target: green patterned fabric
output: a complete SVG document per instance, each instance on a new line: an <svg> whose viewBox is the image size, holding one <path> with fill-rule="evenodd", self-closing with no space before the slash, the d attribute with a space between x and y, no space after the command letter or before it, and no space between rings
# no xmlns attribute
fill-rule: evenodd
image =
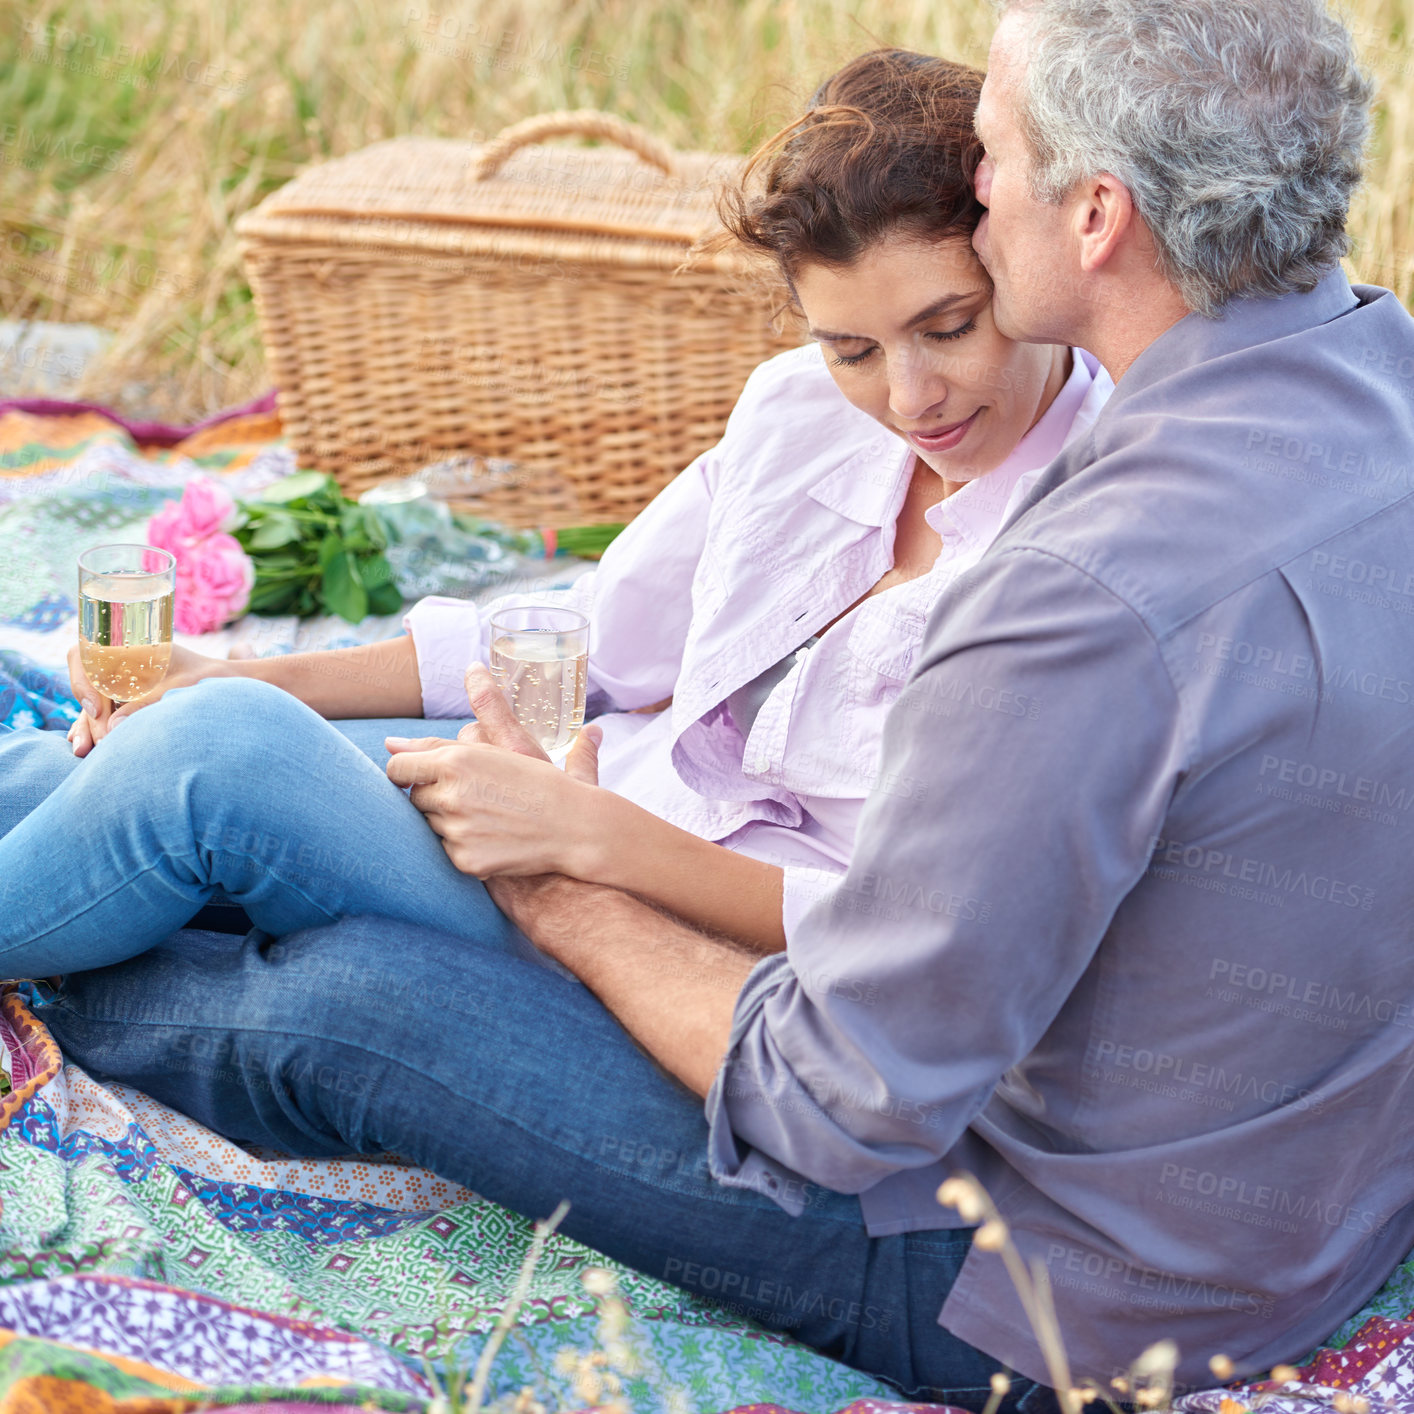
<svg viewBox="0 0 1414 1414"><path fill-rule="evenodd" d="M507 1300L533 1237L531 1224L490 1202L475 1200L436 1214L397 1214L363 1205L210 1182L161 1162L136 1124L119 1144L78 1130L60 1139L56 1117L41 1097L30 1102L0 1138L0 1286L89 1272L144 1279L219 1297L225 1302L348 1331L392 1350L416 1369L426 1357L440 1374L473 1364ZM492 1387L501 1394L532 1386L545 1399L576 1407L574 1358L606 1345L619 1351L619 1376L639 1413L686 1407L708 1412L761 1401L826 1414L862 1397L890 1398L890 1388L659 1282L615 1266L571 1239L551 1236L519 1318L496 1363ZM612 1328L613 1308L586 1290L583 1278L590 1269L612 1271L629 1320L621 1334Z"/></svg>

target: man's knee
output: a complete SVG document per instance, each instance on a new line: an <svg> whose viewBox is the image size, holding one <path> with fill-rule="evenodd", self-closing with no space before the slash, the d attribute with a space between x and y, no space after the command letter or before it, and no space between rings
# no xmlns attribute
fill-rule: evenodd
<svg viewBox="0 0 1414 1414"><path fill-rule="evenodd" d="M298 992L317 1008L338 1008L340 1035L358 1043L379 1036L435 1035L450 1028L486 1025L499 979L524 968L522 964L493 950L470 946L465 938L377 915L357 915L261 943L260 959L271 994L287 998Z"/></svg>

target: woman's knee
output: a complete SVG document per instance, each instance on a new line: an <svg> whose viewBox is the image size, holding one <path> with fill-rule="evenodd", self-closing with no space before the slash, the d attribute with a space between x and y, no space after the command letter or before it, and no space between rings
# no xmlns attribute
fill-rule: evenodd
<svg viewBox="0 0 1414 1414"><path fill-rule="evenodd" d="M164 761L169 762L184 751L208 766L223 757L254 767L279 746L333 730L316 713L286 691L257 679L239 678L211 678L170 691L151 707L135 714L127 731L146 736L161 735Z"/></svg>

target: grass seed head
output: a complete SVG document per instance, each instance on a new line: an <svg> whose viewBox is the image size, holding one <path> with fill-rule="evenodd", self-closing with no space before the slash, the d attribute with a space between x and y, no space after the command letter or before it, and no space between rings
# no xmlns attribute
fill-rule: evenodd
<svg viewBox="0 0 1414 1414"><path fill-rule="evenodd" d="M986 1210L985 1194L976 1180L968 1176L954 1176L944 1181L937 1191L937 1200L941 1205L955 1208L967 1223L979 1223L983 1220Z"/></svg>
<svg viewBox="0 0 1414 1414"><path fill-rule="evenodd" d="M973 1245L983 1251L1000 1252L1005 1245L1009 1235L1008 1228L1002 1220L994 1218L987 1221L976 1231L973 1240Z"/></svg>
<svg viewBox="0 0 1414 1414"><path fill-rule="evenodd" d="M611 1271L603 1268L589 1267L581 1274L580 1282L592 1296L607 1297L615 1293L617 1289L617 1275Z"/></svg>

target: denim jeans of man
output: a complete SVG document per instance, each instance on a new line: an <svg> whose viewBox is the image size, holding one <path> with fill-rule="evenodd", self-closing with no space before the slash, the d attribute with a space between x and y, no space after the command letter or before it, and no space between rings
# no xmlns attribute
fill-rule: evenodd
<svg viewBox="0 0 1414 1414"><path fill-rule="evenodd" d="M582 984L546 962L491 904L479 882L456 873L424 820L379 769L384 734L454 736L458 722L326 722L276 690L211 692L203 683L137 715L79 762L58 733L0 732L0 886L28 910L57 895L65 920L47 943L44 968L0 967L3 976L64 976L38 1009L68 1058L95 1075L130 1083L228 1136L307 1157L393 1152L534 1218L569 1200L564 1231L609 1256L714 1301L892 1383L908 1395L982 1408L997 1361L944 1332L935 1319L969 1249L971 1232L941 1230L870 1239L855 1199L809 1184L803 1215L793 1219L762 1195L720 1187L708 1174L702 1101L657 1067ZM187 927L145 944L124 909L184 917L220 898L223 888L256 922L244 935ZM1038 1414L1055 1408L1050 1390L1016 1378L1003 1408ZM377 902L403 903L411 888L432 893L418 922L379 915ZM177 777L187 782L160 813L145 805ZM85 891L105 901L84 926Z"/></svg>

